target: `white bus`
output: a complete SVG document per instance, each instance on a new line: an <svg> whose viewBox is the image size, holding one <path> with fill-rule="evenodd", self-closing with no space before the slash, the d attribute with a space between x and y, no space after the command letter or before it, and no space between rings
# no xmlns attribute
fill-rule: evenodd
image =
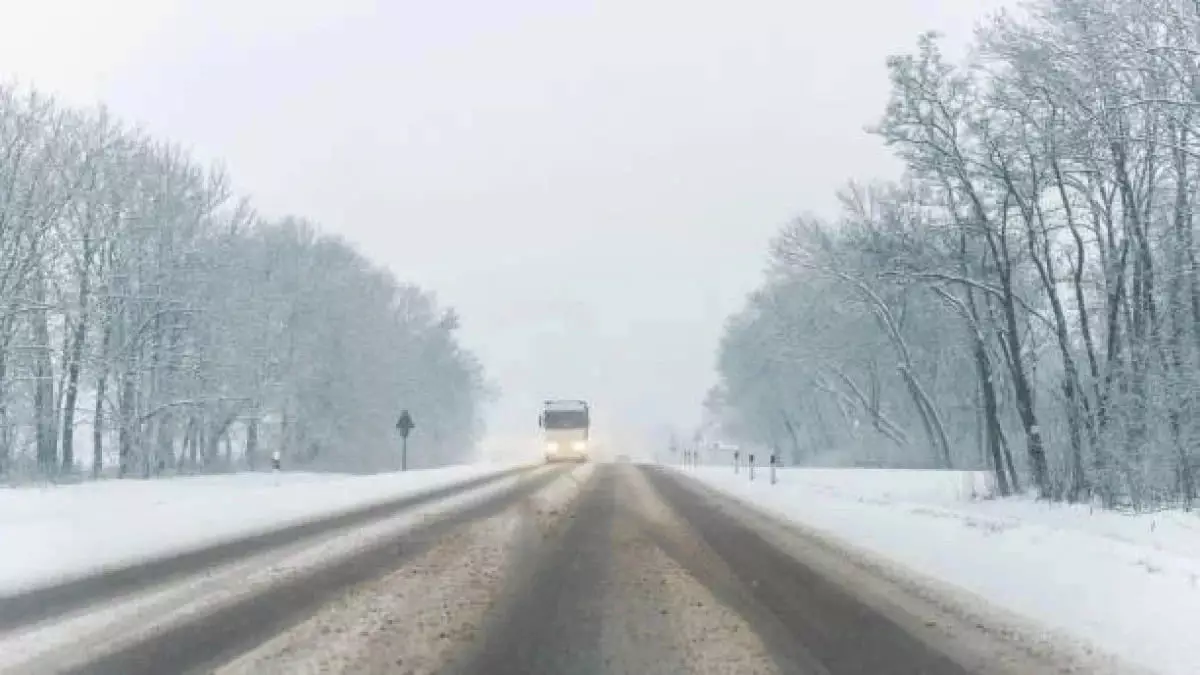
<svg viewBox="0 0 1200 675"><path fill-rule="evenodd" d="M580 400L549 400L544 403L544 408L539 417L539 423L542 433L546 461L551 462L564 460L587 461L591 450L589 443L590 419L590 412L587 402Z"/></svg>

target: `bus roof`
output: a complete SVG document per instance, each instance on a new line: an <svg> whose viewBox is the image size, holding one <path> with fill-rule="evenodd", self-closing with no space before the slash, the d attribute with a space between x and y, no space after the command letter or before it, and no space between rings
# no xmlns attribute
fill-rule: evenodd
<svg viewBox="0 0 1200 675"><path fill-rule="evenodd" d="M550 409L587 409L588 405L586 401L582 400L560 399L548 400L544 401L545 408Z"/></svg>

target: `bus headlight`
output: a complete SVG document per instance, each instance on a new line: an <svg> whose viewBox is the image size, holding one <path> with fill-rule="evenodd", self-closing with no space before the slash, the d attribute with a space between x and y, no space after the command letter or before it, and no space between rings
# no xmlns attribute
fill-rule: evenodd
<svg viewBox="0 0 1200 675"><path fill-rule="evenodd" d="M548 442L546 445L546 450L549 452L557 452L559 447L557 442Z"/></svg>
<svg viewBox="0 0 1200 675"><path fill-rule="evenodd" d="M572 444L572 449L577 452L582 452L586 450L587 446L586 441L574 441Z"/></svg>

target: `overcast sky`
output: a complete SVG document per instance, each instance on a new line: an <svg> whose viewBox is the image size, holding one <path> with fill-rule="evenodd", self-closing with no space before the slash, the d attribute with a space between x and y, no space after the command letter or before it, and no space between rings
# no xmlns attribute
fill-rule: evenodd
<svg viewBox="0 0 1200 675"><path fill-rule="evenodd" d="M489 416L494 431L528 431L543 396L593 399L600 419L642 429L694 423L704 391L714 380L713 361L722 323L759 279L767 240L779 225L800 212L832 213L835 191L847 178L891 177L898 167L863 128L881 115L887 92L885 56L912 48L919 32L937 28L958 44L996 0L840 0L836 2L677 0L449 0L442 2L329 0L0 0L0 73L82 104L103 102L121 116L188 147L204 160L220 159L265 215L303 214L356 242L367 255L460 309L464 337L504 394Z"/></svg>

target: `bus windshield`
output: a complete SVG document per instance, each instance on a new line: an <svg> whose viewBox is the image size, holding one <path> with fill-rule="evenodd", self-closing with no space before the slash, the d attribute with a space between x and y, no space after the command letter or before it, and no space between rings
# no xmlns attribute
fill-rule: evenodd
<svg viewBox="0 0 1200 675"><path fill-rule="evenodd" d="M587 410L546 410L543 415L543 426L547 429L574 429L587 428L589 422Z"/></svg>

